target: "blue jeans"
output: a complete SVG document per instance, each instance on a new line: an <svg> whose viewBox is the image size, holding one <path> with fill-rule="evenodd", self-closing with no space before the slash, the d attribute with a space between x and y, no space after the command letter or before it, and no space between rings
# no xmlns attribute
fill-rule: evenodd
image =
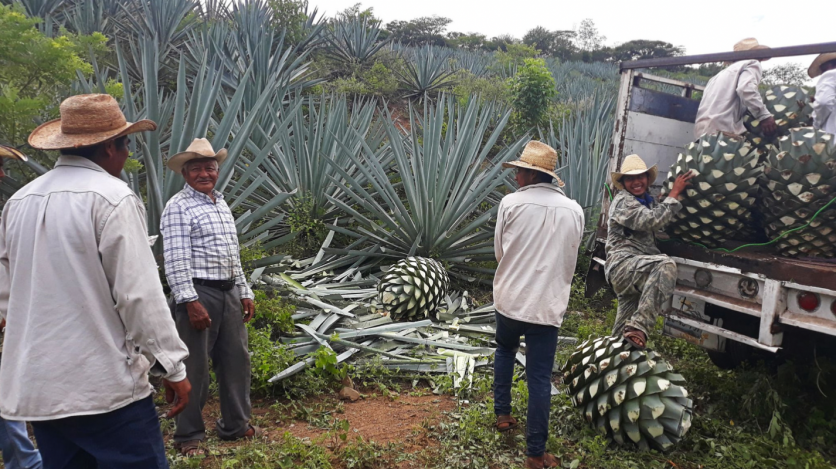
<svg viewBox="0 0 836 469"><path fill-rule="evenodd" d="M80 416L48 421L32 422L35 434L43 459L45 469L168 469L163 440L159 421L152 398L148 397L119 409L103 414Z"/></svg>
<svg viewBox="0 0 836 469"><path fill-rule="evenodd" d="M515 359L520 343L520 337L525 335L526 351L526 373L529 396L527 415L527 456L538 457L544 455L548 436L548 431L551 395L551 379L559 328L522 322L497 314L496 340L498 347L495 353L494 408L496 416L511 414L511 391Z"/></svg>
<svg viewBox="0 0 836 469"><path fill-rule="evenodd" d="M3 462L6 469L40 469L43 467L40 455L29 438L25 422L15 421L10 421L0 418L0 451L2 451Z"/></svg>

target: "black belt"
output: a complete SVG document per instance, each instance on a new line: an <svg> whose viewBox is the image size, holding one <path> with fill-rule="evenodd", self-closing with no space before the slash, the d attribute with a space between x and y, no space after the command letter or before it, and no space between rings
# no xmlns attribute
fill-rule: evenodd
<svg viewBox="0 0 836 469"><path fill-rule="evenodd" d="M211 280L205 279L193 278L193 283L196 285L204 286L224 291L228 291L233 289L235 285L235 281L231 279L229 280Z"/></svg>

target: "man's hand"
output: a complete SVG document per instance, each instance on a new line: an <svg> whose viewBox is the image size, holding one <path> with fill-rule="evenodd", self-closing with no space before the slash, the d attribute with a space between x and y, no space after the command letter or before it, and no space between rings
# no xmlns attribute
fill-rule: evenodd
<svg viewBox="0 0 836 469"><path fill-rule="evenodd" d="M172 418L183 411L189 402L189 397L191 389L191 384L187 378L178 382L174 382L164 379L162 381L165 388L166 396L166 402L175 404L166 415L166 418Z"/></svg>
<svg viewBox="0 0 836 469"><path fill-rule="evenodd" d="M255 305L253 299L245 298L241 300L244 317L243 318L244 323L248 323L253 318L255 311Z"/></svg>
<svg viewBox="0 0 836 469"><path fill-rule="evenodd" d="M199 300L186 303L186 307L191 325L195 329L199 331L203 331L211 326L211 320L207 311L203 305L202 305Z"/></svg>
<svg viewBox="0 0 836 469"><path fill-rule="evenodd" d="M680 175L676 178L674 182L673 187L668 195L668 197L677 199L685 189L686 187L692 184L688 181L697 175L692 171L688 172Z"/></svg>
<svg viewBox="0 0 836 469"><path fill-rule="evenodd" d="M771 116L761 121L760 126L763 131L766 135L771 135L776 133L778 129L775 121L773 116Z"/></svg>

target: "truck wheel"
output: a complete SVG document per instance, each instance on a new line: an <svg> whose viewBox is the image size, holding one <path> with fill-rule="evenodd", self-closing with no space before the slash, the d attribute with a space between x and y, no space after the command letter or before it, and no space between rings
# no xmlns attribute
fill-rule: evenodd
<svg viewBox="0 0 836 469"><path fill-rule="evenodd" d="M726 339L725 344L725 351L707 351L710 359L718 368L725 369L734 369L746 362L751 362L755 354L755 349L749 346L730 339ZM740 313L711 305L707 305L706 312L709 316L723 319L722 327L731 331L751 337L757 337L758 329L758 322L756 318L746 316Z"/></svg>

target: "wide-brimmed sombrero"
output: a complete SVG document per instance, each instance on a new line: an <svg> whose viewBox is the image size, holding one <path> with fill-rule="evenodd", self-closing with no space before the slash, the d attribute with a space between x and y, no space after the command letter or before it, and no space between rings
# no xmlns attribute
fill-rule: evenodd
<svg viewBox="0 0 836 469"><path fill-rule="evenodd" d="M551 147L539 141L532 141L527 144L520 157L519 160L503 163L503 167L510 168L514 167L530 169L545 173L557 180L560 187L565 185L555 173L558 157L557 152Z"/></svg>
<svg viewBox="0 0 836 469"><path fill-rule="evenodd" d="M821 75L823 72L821 68L822 65L828 62L836 60L836 52L827 53L821 54L815 59L808 69L808 74L811 78L815 78Z"/></svg>
<svg viewBox="0 0 836 469"><path fill-rule="evenodd" d="M622 177L626 175L632 176L647 173L648 175L648 186L652 185L658 177L658 170L656 165L649 168L639 155L634 154L626 157L622 163L620 171L611 173L611 178L613 186L619 190L623 190L624 187L621 181Z"/></svg>
<svg viewBox="0 0 836 469"><path fill-rule="evenodd" d="M185 151L174 155L166 163L169 168L173 171L180 173L184 165L189 161L199 159L211 158L216 160L219 166L225 160L228 154L226 149L222 149L216 152L209 141L204 138L198 138L193 141Z"/></svg>
<svg viewBox="0 0 836 469"><path fill-rule="evenodd" d="M139 132L156 130L156 124L149 120L142 120L135 123L127 122L117 102L112 96L104 94L76 95L67 99L60 106L60 118L41 125L30 134L28 141L33 148L44 150L59 150L92 146L113 139Z"/></svg>

